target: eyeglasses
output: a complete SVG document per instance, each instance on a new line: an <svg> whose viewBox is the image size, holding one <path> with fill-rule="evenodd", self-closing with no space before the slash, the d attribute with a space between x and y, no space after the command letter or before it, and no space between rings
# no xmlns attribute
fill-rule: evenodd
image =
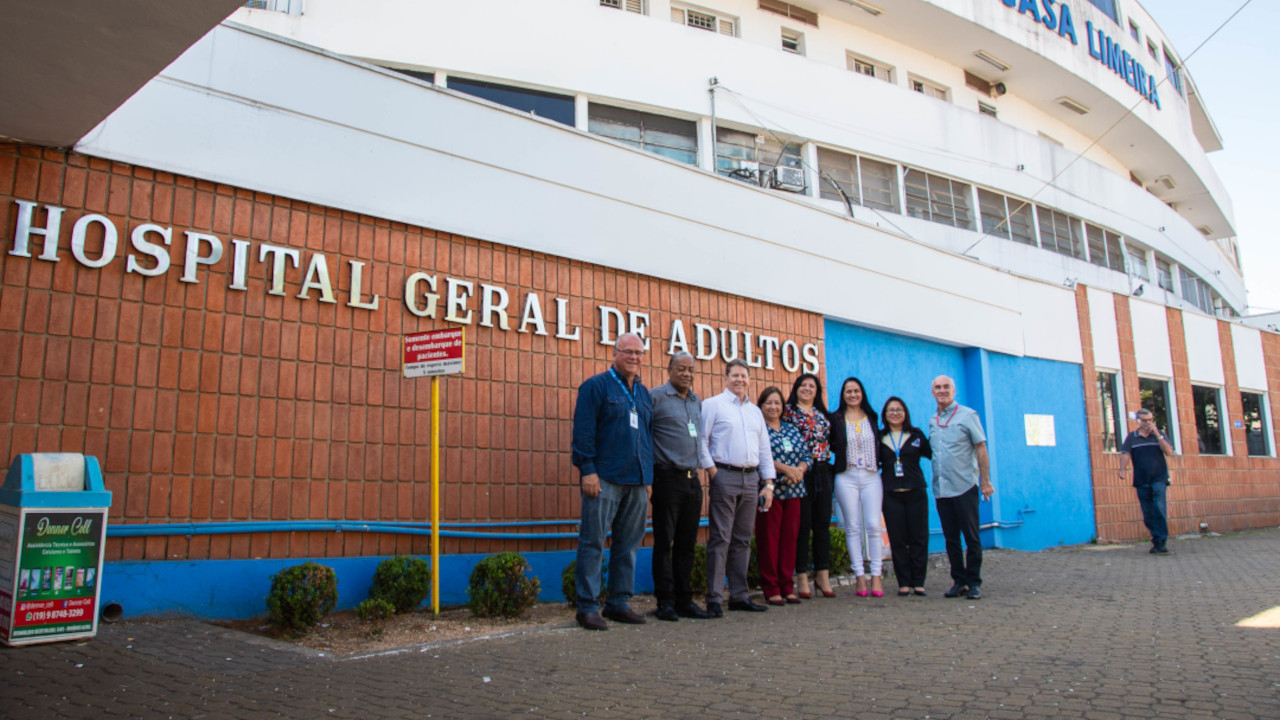
<svg viewBox="0 0 1280 720"><path fill-rule="evenodd" d="M645 350L619 350L615 352L619 355L625 355L639 357L644 355Z"/></svg>

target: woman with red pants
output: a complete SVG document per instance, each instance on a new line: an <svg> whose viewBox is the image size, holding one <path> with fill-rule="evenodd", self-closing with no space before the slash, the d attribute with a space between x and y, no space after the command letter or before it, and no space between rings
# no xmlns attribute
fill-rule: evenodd
<svg viewBox="0 0 1280 720"><path fill-rule="evenodd" d="M793 578L795 570L796 548L800 519L800 502L805 493L804 478L812 452L795 425L783 421L784 400L780 389L770 386L759 395L758 404L766 422L777 479L772 503L768 509L759 508L756 519L757 555L764 596L769 605L799 604L802 600L794 593Z"/></svg>

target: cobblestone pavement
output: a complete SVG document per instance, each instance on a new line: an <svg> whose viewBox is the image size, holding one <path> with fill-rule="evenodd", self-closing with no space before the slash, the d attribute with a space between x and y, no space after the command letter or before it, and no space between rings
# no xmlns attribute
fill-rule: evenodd
<svg viewBox="0 0 1280 720"><path fill-rule="evenodd" d="M887 597L858 599L845 587L836 599L817 599L759 614L731 613L722 620L651 624L592 634L572 628L569 610L563 627L451 645L411 648L364 658L335 658L192 621L106 625L96 640L0 650L0 717L18 720L64 718L352 718L489 717L696 718L1089 718L1280 718L1280 627L1239 627L1239 622L1280 605L1280 531L1258 531L1234 536L1174 541L1172 556L1148 556L1146 546L1084 547L1038 553L988 552L983 601L943 599L949 581L944 570L933 569L925 598Z"/></svg>

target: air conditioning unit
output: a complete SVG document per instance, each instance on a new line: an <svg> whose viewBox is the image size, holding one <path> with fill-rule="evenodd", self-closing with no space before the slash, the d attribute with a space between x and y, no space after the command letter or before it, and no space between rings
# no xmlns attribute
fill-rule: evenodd
<svg viewBox="0 0 1280 720"><path fill-rule="evenodd" d="M787 167L774 167L771 172L770 181L773 188L794 192L802 192L805 188L805 182L804 173L801 168Z"/></svg>

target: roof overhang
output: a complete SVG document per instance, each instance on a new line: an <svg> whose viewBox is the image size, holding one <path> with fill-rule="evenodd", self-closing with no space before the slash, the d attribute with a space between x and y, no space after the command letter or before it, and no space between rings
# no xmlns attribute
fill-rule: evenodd
<svg viewBox="0 0 1280 720"><path fill-rule="evenodd" d="M61 0L57 2L5 3L0 45L0 136L33 144L57 147L72 146L145 84L236 9L244 0L171 0L163 3L152 0Z"/></svg>

